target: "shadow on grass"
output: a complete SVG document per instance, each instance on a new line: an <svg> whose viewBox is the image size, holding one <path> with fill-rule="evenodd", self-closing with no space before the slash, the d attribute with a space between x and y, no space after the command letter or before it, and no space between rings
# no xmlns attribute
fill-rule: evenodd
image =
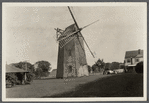
<svg viewBox="0 0 149 103"><path fill-rule="evenodd" d="M77 87L76 87L74 91L71 91L63 93L50 96L43 96L43 98L58 97L142 97L143 95L143 75L141 74L133 74L128 73L124 74L120 74L111 76L106 78L100 79L99 79L95 81L80 85Z"/></svg>

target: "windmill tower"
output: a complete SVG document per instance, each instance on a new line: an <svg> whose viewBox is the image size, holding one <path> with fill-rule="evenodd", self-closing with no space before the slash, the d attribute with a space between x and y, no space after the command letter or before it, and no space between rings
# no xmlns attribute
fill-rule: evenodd
<svg viewBox="0 0 149 103"><path fill-rule="evenodd" d="M58 57L57 66L57 71L56 78L60 78L75 77L78 75L78 69L81 67L79 66L87 65L86 56L84 46L84 41L93 56L94 58L94 56L86 42L82 34L81 35L81 30L94 23L94 22L80 29L72 13L70 8L68 7L70 13L75 23L69 26L64 30L59 29L55 29L57 32L57 40L59 43Z"/></svg>

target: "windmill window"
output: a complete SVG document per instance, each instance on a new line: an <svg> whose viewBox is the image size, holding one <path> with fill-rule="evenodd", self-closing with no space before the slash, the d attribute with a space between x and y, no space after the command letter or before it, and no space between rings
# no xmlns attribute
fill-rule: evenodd
<svg viewBox="0 0 149 103"><path fill-rule="evenodd" d="M139 59L136 59L136 62L139 62Z"/></svg>
<svg viewBox="0 0 149 103"><path fill-rule="evenodd" d="M68 66L68 73L72 73L72 66Z"/></svg>
<svg viewBox="0 0 149 103"><path fill-rule="evenodd" d="M127 63L131 62L130 61L130 59L127 59Z"/></svg>

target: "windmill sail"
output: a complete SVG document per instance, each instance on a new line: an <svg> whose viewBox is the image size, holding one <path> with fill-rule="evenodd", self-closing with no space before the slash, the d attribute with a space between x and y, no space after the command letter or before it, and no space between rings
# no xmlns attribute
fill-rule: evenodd
<svg viewBox="0 0 149 103"><path fill-rule="evenodd" d="M81 31L85 28L93 24L98 21L100 20L98 20L94 22L87 25L82 28L78 28L80 29L73 31L75 32L70 33L69 31L70 34L66 36L60 37L62 38L57 39L57 41L60 41L67 38L68 37L73 35L76 34Z"/></svg>
<svg viewBox="0 0 149 103"><path fill-rule="evenodd" d="M69 11L74 21L74 22L78 29L79 29L79 27L77 23L71 10L69 6L68 7Z"/></svg>
<svg viewBox="0 0 149 103"><path fill-rule="evenodd" d="M74 36L69 36L71 34L73 33L76 32L76 29L75 29L75 24L70 25L69 27L66 28L65 31L61 34L61 36L58 38L58 40L61 40L59 41L60 48L64 47L70 41L74 38ZM67 38L65 38L66 36ZM64 37L65 39L63 39ZM67 36L68 36L68 37Z"/></svg>
<svg viewBox="0 0 149 103"><path fill-rule="evenodd" d="M78 30L80 29L77 23L71 10L69 6L68 7L68 8L73 19L76 25ZM91 54L93 57L94 59L95 57L92 52L84 38L82 34L81 35L81 31L80 34L84 41ZM98 21L96 21L82 28L85 28L90 25L96 22Z"/></svg>

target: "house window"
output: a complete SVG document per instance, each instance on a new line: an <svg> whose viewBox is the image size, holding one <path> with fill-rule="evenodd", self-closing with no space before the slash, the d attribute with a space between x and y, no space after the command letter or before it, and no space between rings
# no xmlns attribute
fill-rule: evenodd
<svg viewBox="0 0 149 103"><path fill-rule="evenodd" d="M130 63L130 59L127 59L127 63Z"/></svg>
<svg viewBox="0 0 149 103"><path fill-rule="evenodd" d="M136 62L139 62L139 59L136 59Z"/></svg>

